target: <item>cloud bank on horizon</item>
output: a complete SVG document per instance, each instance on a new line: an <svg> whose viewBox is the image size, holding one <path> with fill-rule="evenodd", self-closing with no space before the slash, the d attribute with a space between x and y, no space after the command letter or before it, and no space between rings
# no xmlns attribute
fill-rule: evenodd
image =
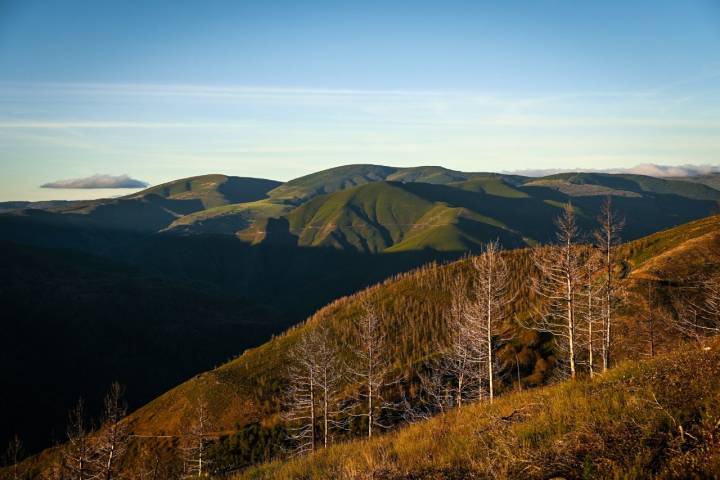
<svg viewBox="0 0 720 480"><path fill-rule="evenodd" d="M505 171L502 173L509 173L533 177L540 177L554 174L572 172L622 173L631 174L643 175L662 178L669 177L691 177L711 174L720 173L720 165L694 165L690 164L680 165L662 165L649 163L645 163L629 168L593 169L582 168L570 169L528 169Z"/></svg>
<svg viewBox="0 0 720 480"><path fill-rule="evenodd" d="M61 189L129 189L144 188L150 185L146 182L132 178L126 174L116 176L104 174L97 174L88 177L59 180L43 184L40 188Z"/></svg>

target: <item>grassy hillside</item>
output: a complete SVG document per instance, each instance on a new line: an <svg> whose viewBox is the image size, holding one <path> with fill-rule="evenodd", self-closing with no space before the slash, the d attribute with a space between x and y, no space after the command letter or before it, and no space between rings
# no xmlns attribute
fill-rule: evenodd
<svg viewBox="0 0 720 480"><path fill-rule="evenodd" d="M225 205L257 201L267 197L268 192L279 186L281 182L270 180L212 174L176 180L148 188L129 197L132 198L140 198L152 195L157 195L164 198L176 200L200 200L204 209L212 208Z"/></svg>
<svg viewBox="0 0 720 480"><path fill-rule="evenodd" d="M7 215L25 216L32 215L34 221L54 225L58 224L88 228L99 228L123 231L153 233L165 228L178 218L213 207L244 202L256 201L267 197L267 192L280 183L269 180L218 175L206 175L182 179L156 186L128 196L114 199L102 199L86 201L33 203L25 207L42 210L14 210Z"/></svg>
<svg viewBox="0 0 720 480"><path fill-rule="evenodd" d="M277 218L288 212L292 207L286 204L273 202L266 200L253 201L255 202L238 203L211 208L180 217L171 223L165 230L173 233L186 234L226 234L234 232L242 232L242 240L247 240L251 243L257 243L263 239L265 235L249 235L247 231L256 230L259 225L266 225L263 221L269 218Z"/></svg>
<svg viewBox="0 0 720 480"><path fill-rule="evenodd" d="M715 201L720 200L720 191L701 183L677 179L665 179L641 175L623 174L581 173L563 173L530 180L524 184L529 185L545 185L576 196L593 195L606 195L613 189L625 196L633 196L646 193L675 195L696 200L708 200Z"/></svg>
<svg viewBox="0 0 720 480"><path fill-rule="evenodd" d="M509 247L545 242L553 238L553 220L563 203L571 202L578 208L583 226L588 229L596 227L595 220L606 193L602 195L572 196L555 190L544 184L533 183L526 186L516 186L499 177L476 177L471 180L447 184L376 182L317 197L286 214L292 232L301 246L326 246L370 252L419 250L429 248L440 251L473 251L483 242L498 238ZM627 238L635 238L703 216L712 210L714 202L661 193L633 193L615 197L616 209L628 219Z"/></svg>
<svg viewBox="0 0 720 480"><path fill-rule="evenodd" d="M428 166L403 168L364 164L357 164L332 168L308 175L292 180L270 192L270 197L276 200L282 200L297 204L302 203L317 195L326 194L357 186L379 181L390 181L406 183L416 183L447 184L467 180L478 175L499 175L497 174L482 174L456 171L437 166Z"/></svg>
<svg viewBox="0 0 720 480"><path fill-rule="evenodd" d="M702 350L686 347L649 361L625 362L594 381L577 381L505 395L493 404L476 404L405 428L395 433L368 441L357 441L332 447L312 455L284 463L277 462L250 469L236 479L351 479L355 478L408 479L509 478L541 479L556 478L714 478L720 473L720 443L717 436L720 407L720 341L715 340Z"/></svg>
<svg viewBox="0 0 720 480"><path fill-rule="evenodd" d="M31 216L34 223L108 229L129 232L154 233L162 230L184 235L225 234L254 245L265 241L302 246L326 246L363 252L399 251L431 249L443 252L464 252L476 248L478 243L498 237L510 246L532 244L552 239L551 221L561 204L570 201L578 205L586 227L590 227L604 196L613 195L629 221L628 238L635 238L707 215L717 209L720 191L702 183L623 174L569 173L536 178L486 173L461 172L433 166L402 168L373 165L348 165L314 173L282 184L269 180L213 175L186 178L153 187L127 197L44 206L42 211L13 210L13 216ZM280 228L286 220L291 227L287 230Z"/></svg>
<svg viewBox="0 0 720 480"><path fill-rule="evenodd" d="M720 190L720 172L716 172L707 174L687 177L673 177L674 180L678 180L695 183L700 183L708 186L717 190Z"/></svg>
<svg viewBox="0 0 720 480"><path fill-rule="evenodd" d="M627 238L635 238L707 215L716 209L720 192L702 184L633 175L582 173L561 174L535 179L506 175L458 172L437 167L395 168L367 165L350 165L317 173L291 181L270 192L270 198L257 202L207 210L182 217L172 224L170 231L185 234L210 233L233 235L252 243L262 242L268 234L268 219L286 219L290 226L286 241L302 246L322 246L363 252L402 251L429 249L448 252L474 251L478 244L498 237L509 246L530 245L552 239L552 220L562 204L571 201L578 207L584 227L592 228L602 202L606 196L613 195L619 210L628 218Z"/></svg>
<svg viewBox="0 0 720 480"><path fill-rule="evenodd" d="M367 299L376 305L384 320L383 328L393 335L392 349L387 353L394 360L397 371L407 373L409 367L424 360L447 341L447 315L450 299L449 289L452 279L467 275L469 265L463 260L444 266L430 265L387 281L382 284L334 302L316 313L304 324L296 327L260 347L249 350L233 361L182 384L137 411L132 417L134 426L139 432L174 433L199 398L206 398L220 431L237 429L253 421L274 418L279 408L279 394L284 383L283 357L302 333L322 323L329 326L341 345L348 345L353 332L349 322L362 311L361 305ZM498 353L502 371L511 371L520 366L523 387L543 384L555 359L543 346L546 339L531 331L518 331L518 336ZM527 281L532 267L526 249L506 253L513 274L512 289L518 293L512 309L519 321L531 314L530 308L535 300ZM720 229L720 217L712 217L672 229L657 236L692 241ZM696 261L720 267L720 250L713 255ZM633 343L637 334L629 323L624 335L628 343ZM628 255L635 255L642 250L643 242L629 244ZM517 387L510 381L499 387L501 391ZM651 242L655 249L656 255L665 251L655 242ZM674 240L665 243L665 248L677 248ZM517 324L509 324L508 329L517 329Z"/></svg>
<svg viewBox="0 0 720 480"><path fill-rule="evenodd" d="M429 360L448 340L449 285L456 279L468 277L468 261L462 260L446 265L430 264L413 272L397 276L373 287L333 302L299 325L259 347L248 350L232 361L199 375L167 392L133 413L129 418L132 431L140 436L178 435L199 401L207 401L217 440L214 449L225 460L230 458L242 465L269 458L281 448L282 426L279 422L282 389L286 384L286 354L302 334L323 324L339 344L350 346L353 335L352 319L361 313L363 303L369 301L375 305L383 320L382 328L393 340L387 355L392 358L394 370L403 380L396 388L413 399L413 371ZM716 216L690 223L627 244L623 251L627 273L624 281L631 296L643 292L646 279L638 272L652 264L654 258L669 257L669 262L652 282L660 297L672 286L678 272L720 267L720 251L717 247L720 217ZM512 287L517 299L512 307L513 321L507 324L507 334L514 332L514 337L497 352L499 367L497 391L512 405L515 390L544 385L552 376L555 357L547 343L548 337L521 329L516 322L531 318L535 299L527 281L533 267L526 249L505 253L513 274ZM643 352L637 347L646 341L641 327L637 323L641 312L635 307L623 311L617 334L620 341L614 358L642 358ZM260 470L265 475L293 475L303 471L326 472L311 465L310 460L283 465L275 464ZM677 345L676 334L664 328L656 339L657 351L669 351ZM684 245L694 245L684 251L691 252L700 247L705 255L665 255L669 252L683 251ZM431 470L426 478L443 478L438 470ZM552 403L552 394L549 400L539 394L537 403ZM566 404L551 407L561 413ZM169 449L166 439L156 444ZM518 367L522 381L515 381ZM591 412L601 407L593 404ZM427 473L417 472L418 479ZM351 432L358 426L351 423Z"/></svg>

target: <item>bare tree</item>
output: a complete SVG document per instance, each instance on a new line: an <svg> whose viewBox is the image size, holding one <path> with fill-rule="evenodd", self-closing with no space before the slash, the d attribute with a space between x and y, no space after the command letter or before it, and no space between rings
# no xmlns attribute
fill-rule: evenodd
<svg viewBox="0 0 720 480"><path fill-rule="evenodd" d="M182 451L184 471L184 478L203 477L209 473L209 462L207 456L207 452L209 445L211 425L206 402L202 400L197 404L192 422L184 429L182 441Z"/></svg>
<svg viewBox="0 0 720 480"><path fill-rule="evenodd" d="M302 336L288 353L288 388L285 395L286 409L284 413L284 418L290 425L290 436L295 444L294 455L301 455L315 451L316 445L316 434L317 404L318 374L316 354L317 344L316 337L310 333Z"/></svg>
<svg viewBox="0 0 720 480"><path fill-rule="evenodd" d="M602 268L604 272L603 286L604 308L603 314L602 361L602 368L605 372L610 367L611 356L614 314L619 298L615 276L615 268L617 261L617 248L621 241L620 233L624 226L624 220L618 217L612 207L612 199L609 195L603 203L600 214L597 219L600 227L594 234L596 244L601 252L602 262Z"/></svg>
<svg viewBox="0 0 720 480"><path fill-rule="evenodd" d="M123 388L116 381L111 386L104 400L104 408L101 426L95 440L95 448L96 452L95 459L97 465L98 477L106 480L110 480L117 477L119 468L128 446L129 436L127 425L124 421L126 410L123 400Z"/></svg>
<svg viewBox="0 0 720 480"><path fill-rule="evenodd" d="M473 384L476 399L482 398L486 391L490 402L494 397L494 382L496 375L494 352L496 342L503 324L506 307L513 299L510 293L510 273L501 253L501 248L498 242L491 242L484 246L481 254L471 259L472 271L472 287L470 295L466 295L462 284L454 289L457 296L454 300L452 317L456 320L450 325L454 331L453 343L449 351L450 366L455 367L458 378L458 402L462 397L462 391L470 380Z"/></svg>
<svg viewBox="0 0 720 480"><path fill-rule="evenodd" d="M605 343L604 328L598 329L598 324L607 325L603 322L605 311L601 302L606 286L605 282L597 283L596 273L600 270L603 259L594 251L587 249L584 272L581 272L584 276L580 293L580 304L578 322L579 337L582 338L587 357L588 372L591 380L595 374L596 351L598 342L604 347ZM602 348L601 353L608 351Z"/></svg>
<svg viewBox="0 0 720 480"><path fill-rule="evenodd" d="M413 401L403 398L403 418L410 423L430 418L438 413L442 413L456 406L455 387L453 382L458 380L453 375L447 357L441 357L427 366L427 371L417 372L420 389L420 396Z"/></svg>
<svg viewBox="0 0 720 480"><path fill-rule="evenodd" d="M687 280L684 288L674 296L673 302L677 315L677 319L673 326L683 334L696 340L702 344L703 337L720 333L720 273L714 273L699 281L692 282ZM698 298L691 301L688 297L688 290L699 290Z"/></svg>
<svg viewBox="0 0 720 480"><path fill-rule="evenodd" d="M697 307L698 312L704 323L703 327L709 331L715 333L720 332L720 273L716 272L702 282L702 300Z"/></svg>
<svg viewBox="0 0 720 480"><path fill-rule="evenodd" d="M286 395L286 407L283 418L291 425L291 436L296 444L294 454L299 455L314 451L317 447L317 422L321 423L322 444L326 448L330 441L332 429L339 427L341 423L339 417L342 412L337 405L338 393L343 377L343 368L336 347L332 342L329 329L323 324L303 334L289 353L288 388Z"/></svg>
<svg viewBox="0 0 720 480"><path fill-rule="evenodd" d="M494 396L494 339L500 335L500 330L504 321L505 307L514 299L510 294L510 275L507 265L502 256L500 243L496 241L486 244L481 255L472 259L475 277L474 300L474 308L470 308L469 315L473 320L470 330L476 336L479 352L486 356L486 364L489 399L492 403Z"/></svg>
<svg viewBox="0 0 720 480"><path fill-rule="evenodd" d="M332 341L330 331L325 325L321 325L311 332L314 337L315 351L313 356L316 372L315 378L320 395L322 415L322 426L323 446L327 448L330 441L332 429L341 427L342 423L339 418L343 411L338 408L338 395L344 375L344 366L340 360L337 347Z"/></svg>
<svg viewBox="0 0 720 480"><path fill-rule="evenodd" d="M437 365L443 373L454 379L454 387L452 391L456 406L460 409L466 400L481 396L480 389L482 385L478 383L478 369L474 366L478 357L485 358L482 354L476 355L477 342L472 328L468 328L467 323L468 298L466 284L457 278L452 285L452 300L449 324L451 335L449 348L442 353L442 359ZM425 382L430 389L429 396L436 396L437 387L436 382Z"/></svg>
<svg viewBox="0 0 720 480"><path fill-rule="evenodd" d="M68 443L63 453L65 469L68 473L71 480L91 480L94 476L94 472L92 467L95 459L95 454L91 440L91 435L92 431L87 425L85 417L84 404L81 398L70 412L67 433Z"/></svg>
<svg viewBox="0 0 720 480"><path fill-rule="evenodd" d="M574 210L571 204L565 204L562 215L556 219L558 244L536 248L533 252L534 262L540 274L532 280L536 293L544 299L539 323L531 327L537 330L551 333L557 346L565 352L570 377L575 379L577 374L578 352L578 313L579 293L582 288L587 250L577 243L579 232L575 219Z"/></svg>
<svg viewBox="0 0 720 480"><path fill-rule="evenodd" d="M20 465L23 455L23 447L22 442L18 436L15 434L8 444L5 455L5 463L7 467L9 467L11 478L14 480L19 480L22 475L22 470Z"/></svg>
<svg viewBox="0 0 720 480"><path fill-rule="evenodd" d="M390 406L383 395L383 389L397 382L388 380L388 376L391 370L391 365L388 358L386 344L386 335L383 329L382 318L373 305L368 300L364 305L364 312L355 319L356 344L354 364L349 368L351 374L361 385L359 395L362 406L364 412L354 415L367 418L367 431L368 437L372 437L374 427L386 427L380 421L381 413Z"/></svg>

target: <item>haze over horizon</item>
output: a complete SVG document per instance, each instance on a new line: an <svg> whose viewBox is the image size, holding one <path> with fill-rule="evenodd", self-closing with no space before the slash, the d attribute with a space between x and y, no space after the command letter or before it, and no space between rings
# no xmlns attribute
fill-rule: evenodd
<svg viewBox="0 0 720 480"><path fill-rule="evenodd" d="M463 171L614 170L642 165L720 165L720 8L715 1L611 2L582 5L567 1L506 2L500 7L453 0L440 6L427 2L384 4L377 2L339 6L331 2L300 3L275 1L258 4L221 1L206 5L161 1L143 2L10 0L0 4L0 200L101 197L101 191L40 189L43 184L101 174L124 175L153 184L187 176L214 173L285 180L350 162L401 166L438 165Z"/></svg>

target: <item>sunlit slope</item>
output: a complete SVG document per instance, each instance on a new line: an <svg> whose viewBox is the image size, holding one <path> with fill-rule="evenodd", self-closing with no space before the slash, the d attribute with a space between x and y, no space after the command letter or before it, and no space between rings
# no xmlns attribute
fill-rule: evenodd
<svg viewBox="0 0 720 480"><path fill-rule="evenodd" d="M180 179L151 187L131 196L130 198L139 198L151 195L157 195L164 198L175 200L199 200L202 204L203 209L211 208L225 205L257 201L267 197L267 193L281 184L281 182L264 179L231 176L216 174L205 175Z"/></svg>
<svg viewBox="0 0 720 480"><path fill-rule="evenodd" d="M268 200L261 200L251 202L226 205L211 208L183 216L172 222L165 230L169 232L183 234L226 234L239 233L242 239L247 240L251 243L256 243L264 238L264 234L257 237L251 235L251 231L266 225L263 221L269 218L277 218L288 212L293 207L282 203L274 203Z"/></svg>
<svg viewBox="0 0 720 480"><path fill-rule="evenodd" d="M284 382L284 355L302 333L322 323L329 325L341 344L349 346L352 333L351 320L361 312L363 302L368 299L377 305L385 322L383 328L392 333L393 340L389 354L399 372L403 372L406 367L427 358L447 340L447 317L451 296L449 289L454 279L467 275L467 261L463 260L444 266L432 265L387 281L382 284L336 301L320 310L305 323L261 346L247 351L235 360L180 385L139 410L132 416L134 428L139 432L159 434L176 432L199 398L206 398L221 431L235 430L252 419L273 418L279 410L280 393ZM553 356L542 347L543 339L533 332L522 332L498 354L502 369L515 368L517 352L524 386L541 384L553 362ZM716 216L678 227L628 245L623 253L630 268L635 264L633 259L643 255L643 249L652 249L654 255L659 255L684 243L703 238L720 227L720 217ZM527 280L533 269L527 250L516 250L505 254L513 273L512 288L517 294L511 318L523 319L532 313L531 306L535 300ZM706 264L720 268L720 255L706 258ZM658 238L668 238L660 243ZM510 323L507 328L517 328Z"/></svg>
<svg viewBox="0 0 720 480"><path fill-rule="evenodd" d="M285 462L280 461L250 469L234 478L286 480L303 478L322 479L370 478L419 480L477 478L543 479L552 478L716 478L720 473L720 443L717 438L718 414L720 407L720 342L716 338L704 351L688 346L651 360L624 363L593 381L582 380L505 395L492 404L486 402L465 407L371 440L358 440Z"/></svg>
<svg viewBox="0 0 720 480"><path fill-rule="evenodd" d="M120 198L70 202L57 205L50 204L46 209L29 211L17 210L12 213L36 224L47 224L141 232L156 232L165 228L178 218L213 207L244 202L251 202L266 198L268 191L277 186L279 182L269 180L218 175L206 175L177 180L146 189L140 192Z"/></svg>
<svg viewBox="0 0 720 480"><path fill-rule="evenodd" d="M413 182L418 183L445 184L467 180L478 175L488 175L482 174L456 171L437 166L425 166L404 168L365 164L357 164L333 168L310 174L290 181L271 191L270 195L271 199L288 201L298 205L315 196L330 193L357 186L379 181L393 181L407 183Z"/></svg>
<svg viewBox="0 0 720 480"><path fill-rule="evenodd" d="M627 218L626 238L633 239L707 215L716 207L720 192L702 184L640 176L585 173L562 174L533 179L509 175L459 172L438 167L395 168L370 165L350 165L320 172L291 181L271 191L268 199L206 210L177 219L168 230L175 233L189 234L208 233L233 235L254 245L273 237L301 247L326 247L362 252L405 251L429 249L441 252L474 251L479 243L497 238L510 246L530 245L553 239L552 222L562 204L572 201L584 229L594 229L602 201L611 195L618 211ZM268 219L284 219L283 222L268 225ZM289 228L281 231L285 219Z"/></svg>
<svg viewBox="0 0 720 480"><path fill-rule="evenodd" d="M317 197L289 214L290 231L297 236L300 245L348 248L366 252L417 250L431 248L440 251L461 251L476 249L480 241L500 236L510 245L519 245L523 243L520 235L507 229L502 222L462 206L452 206L452 195L444 199L441 195L429 194L433 185L407 184L392 182L376 182L370 184L341 191L331 195Z"/></svg>

